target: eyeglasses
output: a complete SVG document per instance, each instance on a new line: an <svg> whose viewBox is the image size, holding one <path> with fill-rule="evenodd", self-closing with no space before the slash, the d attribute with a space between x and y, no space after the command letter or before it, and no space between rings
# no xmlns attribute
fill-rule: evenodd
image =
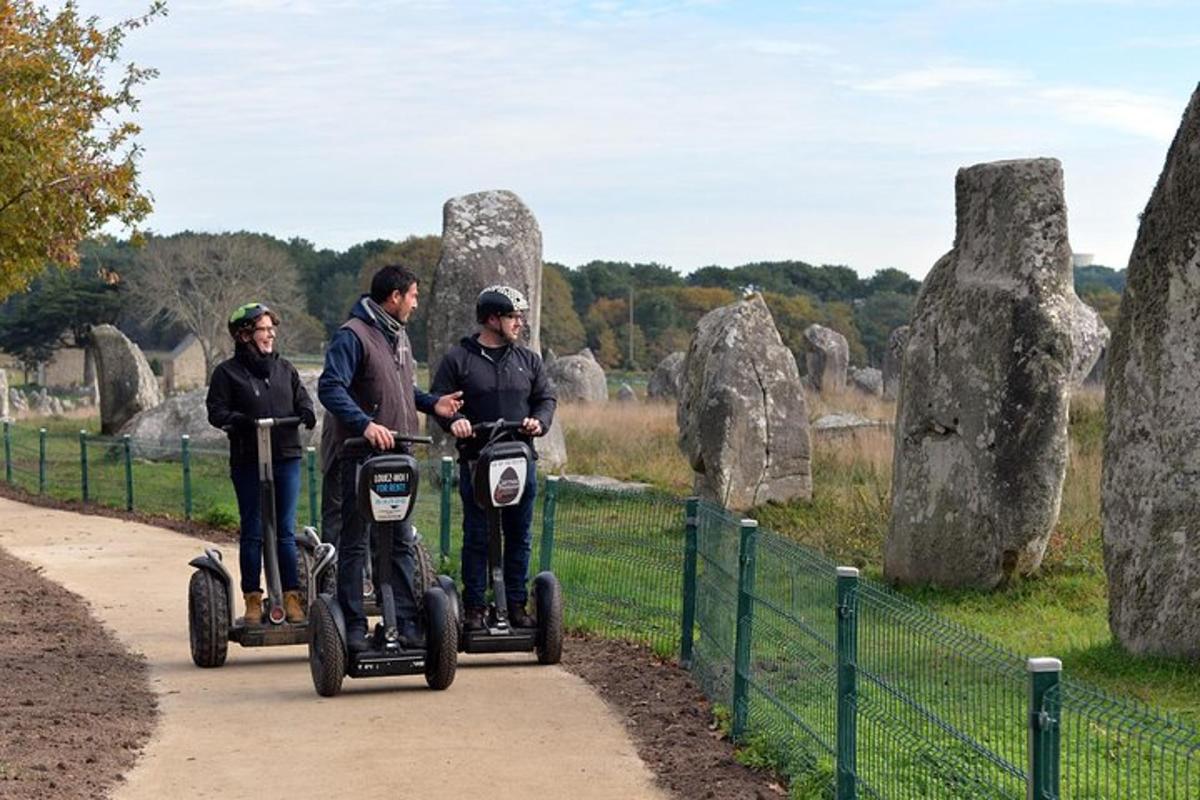
<svg viewBox="0 0 1200 800"><path fill-rule="evenodd" d="M504 318L512 320L524 320L524 312L512 312L506 314L500 315Z"/></svg>
<svg viewBox="0 0 1200 800"><path fill-rule="evenodd" d="M262 332L267 334L273 336L277 334L276 327L274 326L257 326L253 329L255 333Z"/></svg>

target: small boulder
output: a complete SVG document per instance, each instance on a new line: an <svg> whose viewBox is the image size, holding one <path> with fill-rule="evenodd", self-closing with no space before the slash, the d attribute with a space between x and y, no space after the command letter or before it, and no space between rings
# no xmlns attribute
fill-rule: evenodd
<svg viewBox="0 0 1200 800"><path fill-rule="evenodd" d="M680 350L669 354L660 361L649 380L647 387L647 398L661 400L676 400L679 395L683 364L686 354Z"/></svg>
<svg viewBox="0 0 1200 800"><path fill-rule="evenodd" d="M96 361L101 413L101 432L107 436L116 433L136 414L160 404L163 398L158 383L142 351L114 326L105 324L91 328L91 345Z"/></svg>
<svg viewBox="0 0 1200 800"><path fill-rule="evenodd" d="M607 380L603 369L595 359L590 349L585 349L574 355L558 357L553 364L547 366L547 371L557 390L557 398L560 403L582 402L587 403L602 403L608 400Z"/></svg>

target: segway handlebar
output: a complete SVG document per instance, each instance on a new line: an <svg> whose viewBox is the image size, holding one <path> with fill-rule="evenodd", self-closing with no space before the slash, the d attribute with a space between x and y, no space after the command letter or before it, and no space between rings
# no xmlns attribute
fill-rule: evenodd
<svg viewBox="0 0 1200 800"><path fill-rule="evenodd" d="M394 430L390 431L394 441L393 449L404 444L432 444L433 439L429 436L417 435L406 435ZM357 450L374 449L370 442L364 437L359 436L347 438L342 447L347 450Z"/></svg>
<svg viewBox="0 0 1200 800"><path fill-rule="evenodd" d="M296 416L291 416L287 417L265 418L250 418L249 427L253 428L296 427L300 425L302 421L300 417ZM238 426L230 424L222 426L222 430L226 432L234 431Z"/></svg>
<svg viewBox="0 0 1200 800"><path fill-rule="evenodd" d="M524 421L504 420L503 419L490 422L483 422L472 424L472 429L473 435L484 436L509 432L516 432L521 430Z"/></svg>

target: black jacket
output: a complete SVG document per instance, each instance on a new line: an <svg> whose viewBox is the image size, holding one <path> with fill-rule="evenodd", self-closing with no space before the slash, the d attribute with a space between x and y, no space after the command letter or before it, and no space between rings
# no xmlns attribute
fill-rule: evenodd
<svg viewBox="0 0 1200 800"><path fill-rule="evenodd" d="M253 358L240 348L233 357L219 364L213 372L206 400L209 423L216 427L234 426L229 432L231 465L257 464L257 440L255 430L248 423L255 418L299 416L310 429L315 421L313 404L294 366L274 353L258 365L258 372L265 373L262 378L251 370ZM272 460L300 457L303 453L298 427L271 429Z"/></svg>
<svg viewBox="0 0 1200 800"><path fill-rule="evenodd" d="M544 369L541 357L529 349L516 345L509 345L495 361L485 353L476 335L462 339L459 344L448 351L438 366L431 388L432 395L438 396L462 390L463 410L452 418L434 417L446 432L454 420L464 417L473 423L522 419L532 417L540 420L544 432L551 427L556 406L555 388ZM483 442L474 437L456 441L461 460L474 460ZM532 438L518 433L518 438L532 446Z"/></svg>

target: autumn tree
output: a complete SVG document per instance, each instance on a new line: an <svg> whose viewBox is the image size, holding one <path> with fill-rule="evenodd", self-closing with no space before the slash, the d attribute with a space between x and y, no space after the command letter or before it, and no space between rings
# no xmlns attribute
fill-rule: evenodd
<svg viewBox="0 0 1200 800"><path fill-rule="evenodd" d="M572 289L565 268L551 263L546 263L543 270L541 307L541 326L540 337L544 350L552 349L561 355L579 352L586 344L586 332L573 303Z"/></svg>
<svg viewBox="0 0 1200 800"><path fill-rule="evenodd" d="M144 14L104 28L96 17L82 18L75 2L68 0L55 13L29 0L7 0L0 4L0 83L4 88L4 101L0 105L0 299L22 289L50 263L71 266L78 264L77 244L112 218L130 226L145 218L151 208L149 196L139 187L137 162L141 149L134 139L141 130L128 116L139 106L135 91L156 72L119 61L126 35L166 12L163 2L154 2Z"/></svg>
<svg viewBox="0 0 1200 800"><path fill-rule="evenodd" d="M360 294L368 292L371 280L380 267L391 264L402 266L412 271L417 277L421 294L417 308L409 318L406 329L416 359L423 362L428 359L427 310L434 273L441 256L441 237L437 235L410 236L401 242L390 244L385 248L369 256L362 262L357 281L357 290L348 302L343 301L344 308L338 326L344 321L351 305L356 302Z"/></svg>

